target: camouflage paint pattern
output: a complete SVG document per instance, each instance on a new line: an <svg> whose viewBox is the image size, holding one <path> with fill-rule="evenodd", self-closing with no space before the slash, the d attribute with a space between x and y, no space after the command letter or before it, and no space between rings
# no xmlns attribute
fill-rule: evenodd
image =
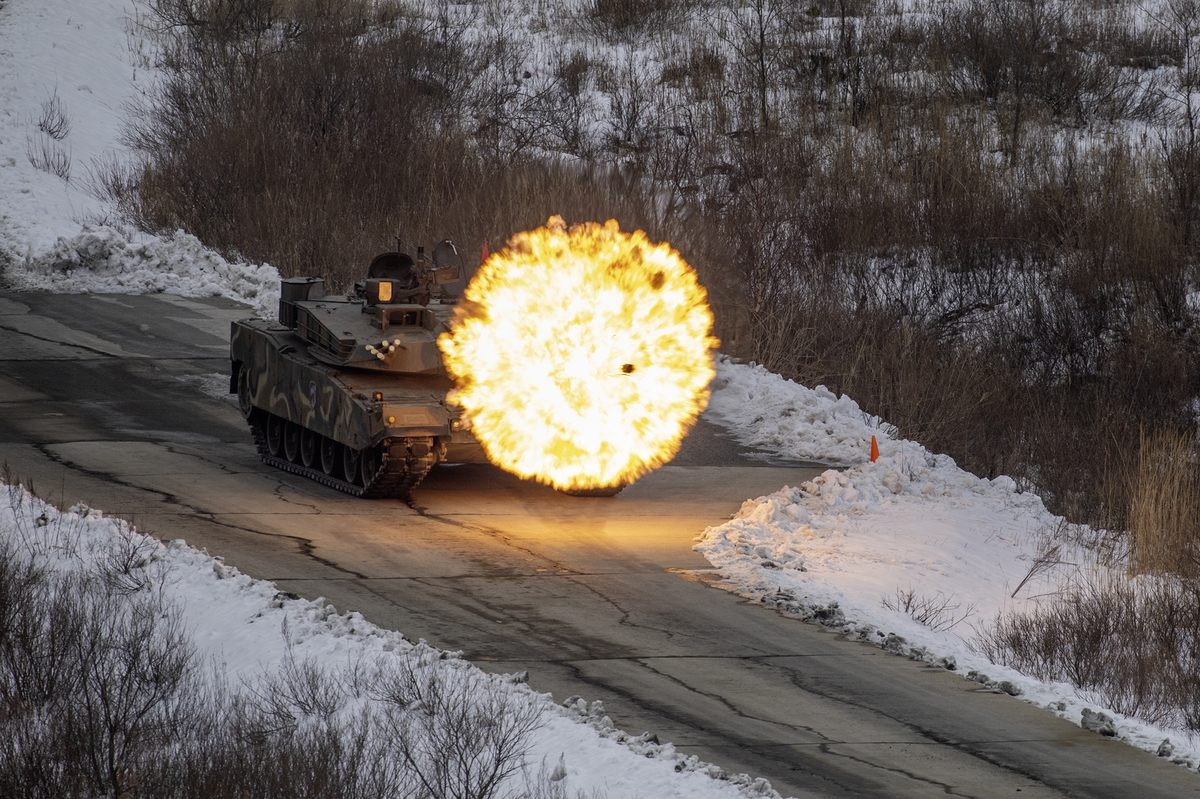
<svg viewBox="0 0 1200 799"><path fill-rule="evenodd" d="M461 410L447 405L446 396L451 386L436 345L437 336L446 327L454 306L450 303L376 305L351 297L323 297L317 288L317 299L281 301L281 317L295 326L253 319L231 323L231 393L238 393L239 375L244 367L248 398L253 407L285 419L358 451L388 439L431 438L445 451L448 462L487 462L481 447L464 426Z"/></svg>

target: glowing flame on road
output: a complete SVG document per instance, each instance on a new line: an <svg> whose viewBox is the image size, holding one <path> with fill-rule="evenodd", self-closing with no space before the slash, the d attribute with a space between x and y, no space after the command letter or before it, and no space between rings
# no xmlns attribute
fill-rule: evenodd
<svg viewBox="0 0 1200 799"><path fill-rule="evenodd" d="M457 385L450 398L462 406L490 460L508 471L566 490L604 489L623 485L670 460L707 401L715 339L710 336L713 319L705 293L690 266L667 244L652 244L642 232L622 233L615 221L566 227L561 217L552 217L546 227L515 235L505 249L491 255L468 286L449 333L438 339L446 364Z"/></svg>

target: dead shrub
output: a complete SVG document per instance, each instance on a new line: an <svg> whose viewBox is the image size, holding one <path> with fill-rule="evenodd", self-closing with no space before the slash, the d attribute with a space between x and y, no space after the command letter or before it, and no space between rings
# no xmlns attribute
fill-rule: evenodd
<svg viewBox="0 0 1200 799"><path fill-rule="evenodd" d="M919 623L934 630L945 631L953 629L975 613L975 604L970 604L964 609L961 602L955 602L953 594L948 596L939 591L935 596L930 597L917 594L915 589L911 588L906 590L898 588L894 599L885 595L881 600L882 606L887 609L907 614Z"/></svg>
<svg viewBox="0 0 1200 799"><path fill-rule="evenodd" d="M371 257L400 241L405 248L451 236L466 253L476 252L486 238L494 249L513 233L544 223L554 213L570 219L617 218L622 224L643 226L653 235L680 220L656 224L654 202L632 178L589 166L564 165L524 157L526 150L554 145L581 152L590 145L581 138L576 98L589 71L583 53L562 62L556 84L545 91L475 80L499 68L510 69L512 53L497 42L469 51L461 43L461 30L448 23L434 27L404 16L382 24L373 17L348 13L354 3L296 4L282 22L266 27L254 19L200 24L203 35L191 32L209 8L199 0L171 0L170 14L156 19L165 31L169 81L128 135L146 159L133 175L104 169L97 181L144 228L159 230L183 227L219 249L275 264L284 274L317 274L339 288L360 278Z"/></svg>
<svg viewBox="0 0 1200 799"><path fill-rule="evenodd" d="M88 794L120 796L143 785L154 768L157 753L178 741L179 726L193 708L182 689L194 668L192 651L179 625L178 617L145 598L124 597L107 591L102 582L91 575L59 575L36 571L6 543L0 558L0 605L5 612L0 628L0 702L7 732L0 747L0 786L24 796L74 795L82 787Z"/></svg>
<svg viewBox="0 0 1200 799"><path fill-rule="evenodd" d="M485 799L495 795L507 778L524 769L529 736L544 722L534 697L498 689L490 681L498 679L483 675L456 675L436 667L437 660L409 657L383 666L375 682L373 693L387 704L386 718L397 757L410 770L416 794L441 799Z"/></svg>
<svg viewBox="0 0 1200 799"><path fill-rule="evenodd" d="M661 82L677 88L689 88L691 97L702 101L722 91L725 81L726 59L717 49L701 41L691 47L684 58L673 60L664 65L660 77Z"/></svg>
<svg viewBox="0 0 1200 799"><path fill-rule="evenodd" d="M70 181L72 166L72 157L70 152L58 144L56 140L45 133L27 138L26 145L26 152L29 162L36 169L53 174L65 181Z"/></svg>
<svg viewBox="0 0 1200 799"><path fill-rule="evenodd" d="M529 735L542 721L537 695L513 690L502 679L458 669L430 649L381 659L371 673L371 687L384 706L345 707L354 675L289 656L278 670L233 689L219 672L203 672L176 610L148 587L133 589L107 580L108 565L63 572L35 567L25 546L0 537L0 795L48 799L66 796L105 796L152 799L241 799L246 796L373 798L423 796L432 799L491 799L505 786L520 794L567 796L566 785L548 785L561 779L525 773Z"/></svg>
<svg viewBox="0 0 1200 799"><path fill-rule="evenodd" d="M41 104L41 113L37 122L37 129L55 141L61 141L68 137L72 129L72 124L55 86L50 97Z"/></svg>
<svg viewBox="0 0 1200 799"><path fill-rule="evenodd" d="M1022 128L1040 111L1066 123L1079 124L1096 117L1108 120L1127 118L1136 110L1146 112L1137 102L1142 93L1138 83L1123 73L1119 58L1106 58L1104 54L1118 49L1129 50L1137 27L1127 13L1115 20L1122 10L1081 9L1057 0L976 0L947 8L934 29L933 56L944 64L940 70L949 93L966 102L985 100L997 114L999 125L1006 133L1008 152L1014 156L1021 147ZM1123 37L1117 31L1131 33Z"/></svg>
<svg viewBox="0 0 1200 799"><path fill-rule="evenodd" d="M982 632L976 644L989 659L1045 681L1067 681L1105 707L1149 722L1195 730L1200 729L1197 699L1200 694L1200 649L1196 632L1200 629L1200 593L1195 582L1157 579L1133 581L1096 577L1072 587L1031 611L1001 615Z"/></svg>
<svg viewBox="0 0 1200 799"><path fill-rule="evenodd" d="M685 11L691 0L589 0L585 12L597 31L603 35L614 35L632 30L637 31L661 25L678 16Z"/></svg>
<svg viewBox="0 0 1200 799"><path fill-rule="evenodd" d="M349 11L354 3L295 4L295 17L279 24L256 15L263 5L199 26L204 35L191 33L197 24L175 22L179 14L162 19L169 80L145 117L128 134L147 160L132 180L137 189L125 193L128 214L148 229L186 228L214 246L277 264L285 273L319 274L338 286L354 279L376 251L389 248L396 236L423 241L447 235L433 216L466 186L482 183L486 177L479 160L464 153L465 139L445 117L447 108L463 105L461 71L469 58L451 30L430 31L405 18L382 27ZM172 6L200 18L209 9L198 0L173 0Z"/></svg>

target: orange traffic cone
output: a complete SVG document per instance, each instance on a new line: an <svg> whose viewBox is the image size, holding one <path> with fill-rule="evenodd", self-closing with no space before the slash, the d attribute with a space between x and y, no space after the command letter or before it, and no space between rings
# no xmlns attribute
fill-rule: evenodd
<svg viewBox="0 0 1200 799"><path fill-rule="evenodd" d="M871 443L870 460L872 463L876 462L879 456L879 450L876 438L873 434L872 436Z"/></svg>

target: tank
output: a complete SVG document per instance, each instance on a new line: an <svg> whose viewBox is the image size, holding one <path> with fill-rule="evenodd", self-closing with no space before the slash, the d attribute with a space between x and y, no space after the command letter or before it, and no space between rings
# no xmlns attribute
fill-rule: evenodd
<svg viewBox="0 0 1200 799"><path fill-rule="evenodd" d="M231 393L235 393L263 462L360 497L406 497L436 463L486 463L482 447L470 432L468 419L446 400L451 383L435 341L450 322L464 279L462 262L452 242L444 240L435 247L428 262L421 247L415 259L400 251L382 253L371 262L365 280L349 295L326 296L322 278L287 278L281 282L278 323L251 318L231 323Z"/></svg>

